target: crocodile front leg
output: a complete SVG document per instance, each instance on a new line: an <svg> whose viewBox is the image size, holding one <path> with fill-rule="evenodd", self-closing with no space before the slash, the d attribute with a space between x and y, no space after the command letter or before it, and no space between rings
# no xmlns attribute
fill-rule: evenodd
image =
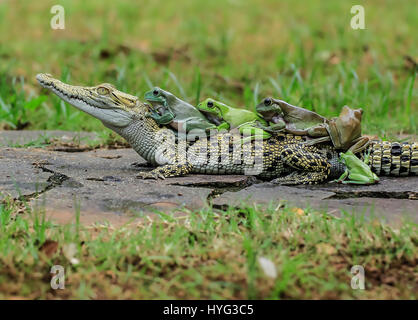
<svg viewBox="0 0 418 320"><path fill-rule="evenodd" d="M148 179L164 179L168 177L173 177L186 175L187 174L191 171L192 167L191 165L186 163L187 164L169 164L161 166L158 167L150 171L141 172L136 176L137 178Z"/></svg>
<svg viewBox="0 0 418 320"><path fill-rule="evenodd" d="M297 170L286 176L277 178L271 181L272 183L285 185L308 184L312 184L322 182L326 180L330 174L331 166L326 157L319 152L315 147L307 146L303 144L292 144L285 147L284 148L281 154L282 161L287 165Z"/></svg>
<svg viewBox="0 0 418 320"><path fill-rule="evenodd" d="M328 176L328 175L323 172L303 172L295 171L290 174L286 176L277 178L271 181L272 183L282 185L290 185L309 184L313 184L320 183L326 180Z"/></svg>

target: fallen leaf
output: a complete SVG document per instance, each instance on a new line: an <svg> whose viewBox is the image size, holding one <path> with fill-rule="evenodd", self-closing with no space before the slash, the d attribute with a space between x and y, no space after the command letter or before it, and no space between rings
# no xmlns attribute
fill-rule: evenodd
<svg viewBox="0 0 418 320"><path fill-rule="evenodd" d="M275 279L277 276L277 272L276 268L274 264L270 259L263 257L258 257L258 262L261 268L266 276Z"/></svg>
<svg viewBox="0 0 418 320"><path fill-rule="evenodd" d="M156 62L159 64L162 64L167 65L169 62L171 58L171 53L163 52L152 52L151 54Z"/></svg>
<svg viewBox="0 0 418 320"><path fill-rule="evenodd" d="M382 281L382 283L389 285L393 285L397 283L397 279L393 276L385 276L387 277L383 277L381 281Z"/></svg>
<svg viewBox="0 0 418 320"><path fill-rule="evenodd" d="M414 70L418 69L418 64L416 60L412 57L408 55L406 55L402 58L404 59L405 67L407 69Z"/></svg>
<svg viewBox="0 0 418 320"><path fill-rule="evenodd" d="M294 234L289 227L288 229L284 230L283 233L284 238L288 240L289 239L294 236Z"/></svg>
<svg viewBox="0 0 418 320"><path fill-rule="evenodd" d="M325 243L320 243L316 245L317 252L320 253L324 253L330 255L335 254L337 251L334 247L329 244Z"/></svg>
<svg viewBox="0 0 418 320"><path fill-rule="evenodd" d="M75 256L77 253L77 248L75 243L71 243L63 246L63 251L64 255L68 260L71 264L75 265L79 264L79 259L75 258Z"/></svg>
<svg viewBox="0 0 418 320"><path fill-rule="evenodd" d="M340 63L340 59L334 52L329 59L330 60L328 60L330 64L335 65Z"/></svg>
<svg viewBox="0 0 418 320"><path fill-rule="evenodd" d="M42 246L38 249L42 252L48 257L50 257L57 251L58 247L58 242L53 240L48 239L41 245Z"/></svg>
<svg viewBox="0 0 418 320"><path fill-rule="evenodd" d="M106 59L111 58L109 57L113 56L113 54L110 50L106 49L101 49L99 55L100 59Z"/></svg>
<svg viewBox="0 0 418 320"><path fill-rule="evenodd" d="M292 208L291 211L291 212L295 213L300 216L303 216L305 213L303 209L295 207L296 208Z"/></svg>

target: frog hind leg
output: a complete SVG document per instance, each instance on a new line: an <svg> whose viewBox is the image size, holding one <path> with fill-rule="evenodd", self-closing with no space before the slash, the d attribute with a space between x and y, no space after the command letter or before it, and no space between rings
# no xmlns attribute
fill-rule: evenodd
<svg viewBox="0 0 418 320"><path fill-rule="evenodd" d="M256 139L263 140L265 140L271 137L271 135L267 133L260 135L254 135L242 138L241 140L242 144L244 144L252 141Z"/></svg>
<svg viewBox="0 0 418 320"><path fill-rule="evenodd" d="M371 179L371 178L364 175L356 174L354 175L350 175L350 179L348 180L341 181L341 183L346 184L367 185L371 185L376 183L380 180L378 179Z"/></svg>
<svg viewBox="0 0 418 320"><path fill-rule="evenodd" d="M325 137L316 138L305 142L305 145L310 146L310 145L314 145L320 143L327 142L331 141L331 138L329 136L325 136Z"/></svg>
<svg viewBox="0 0 418 320"><path fill-rule="evenodd" d="M203 133L211 130L212 129L217 129L217 126L208 122L202 121L202 119L195 117L194 117L186 120L185 123L186 127L184 129L188 132L192 130L202 130Z"/></svg>
<svg viewBox="0 0 418 320"><path fill-rule="evenodd" d="M356 174L349 175L349 171L348 169L334 182L345 184L366 185L371 185L376 183L380 180L379 179L374 173L373 175L373 179L369 179L371 178L366 175ZM350 179L346 180L349 176L350 177Z"/></svg>
<svg viewBox="0 0 418 320"><path fill-rule="evenodd" d="M367 137L363 136L358 138L353 141L353 145L348 149L348 151L352 151L355 155L356 154L364 150L368 147L370 143L370 139Z"/></svg>
<svg viewBox="0 0 418 320"><path fill-rule="evenodd" d="M259 125L260 128L268 132L273 133L284 131L286 127L286 123L283 121L279 121L278 123L272 124L266 127L266 126Z"/></svg>
<svg viewBox="0 0 418 320"><path fill-rule="evenodd" d="M227 122L222 122L221 124L217 126L217 130L219 131L224 130L229 130L230 126Z"/></svg>
<svg viewBox="0 0 418 320"><path fill-rule="evenodd" d="M309 147L301 143L299 144L291 144L286 146L281 153L281 158L285 164L295 169L295 171L286 176L274 179L272 182L276 184L292 185L299 184L314 184L324 182L330 174L331 166L326 157L321 154L315 147Z"/></svg>
<svg viewBox="0 0 418 320"><path fill-rule="evenodd" d="M246 125L248 126L243 126L239 127L239 132L245 137L241 139L241 140L243 144L247 143L256 139L264 140L270 138L271 134L258 127L256 127L252 125Z"/></svg>

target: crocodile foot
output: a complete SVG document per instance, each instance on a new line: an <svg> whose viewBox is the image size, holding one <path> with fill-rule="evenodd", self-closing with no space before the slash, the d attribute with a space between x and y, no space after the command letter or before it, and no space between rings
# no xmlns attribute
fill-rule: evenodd
<svg viewBox="0 0 418 320"><path fill-rule="evenodd" d="M143 179L155 179L153 180L163 179L164 181L165 177L162 173L161 173L157 171L153 170L151 171L144 171L139 173L136 177L136 178Z"/></svg>
<svg viewBox="0 0 418 320"><path fill-rule="evenodd" d="M288 185L309 184L314 184L319 183L325 181L328 175L327 173L323 172L298 172L296 171L291 173L286 176L277 178L271 181L271 183L281 185Z"/></svg>

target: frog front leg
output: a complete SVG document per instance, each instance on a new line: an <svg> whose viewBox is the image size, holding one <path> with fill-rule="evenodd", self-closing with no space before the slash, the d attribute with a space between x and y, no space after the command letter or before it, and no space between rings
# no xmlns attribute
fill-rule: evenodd
<svg viewBox="0 0 418 320"><path fill-rule="evenodd" d="M284 121L280 121L277 123L275 123L268 126L265 126L260 123L257 123L257 127L267 132L272 133L283 131L286 127L286 123Z"/></svg>
<svg viewBox="0 0 418 320"><path fill-rule="evenodd" d="M168 109L164 111L165 112L161 115L160 116L157 112L153 110L148 116L153 119L159 124L162 125L166 125L172 122L175 117L174 113L170 112L172 111Z"/></svg>
<svg viewBox="0 0 418 320"><path fill-rule="evenodd" d="M348 177L349 173L348 169L346 168L344 172L339 178L334 181L334 182L341 183Z"/></svg>
<svg viewBox="0 0 418 320"><path fill-rule="evenodd" d="M372 172L373 176L372 177L362 174L350 174L347 171L347 175L340 181L341 178L344 174L337 181L343 184L351 184L366 185L370 185L374 184L379 181L379 178L373 173ZM349 179L350 180L345 180L348 175Z"/></svg>
<svg viewBox="0 0 418 320"><path fill-rule="evenodd" d="M188 118L185 122L186 127L183 129L187 132L189 132L193 130L202 130L204 133L213 129L217 129L217 126L213 124L212 127L209 122L204 122L199 118Z"/></svg>

